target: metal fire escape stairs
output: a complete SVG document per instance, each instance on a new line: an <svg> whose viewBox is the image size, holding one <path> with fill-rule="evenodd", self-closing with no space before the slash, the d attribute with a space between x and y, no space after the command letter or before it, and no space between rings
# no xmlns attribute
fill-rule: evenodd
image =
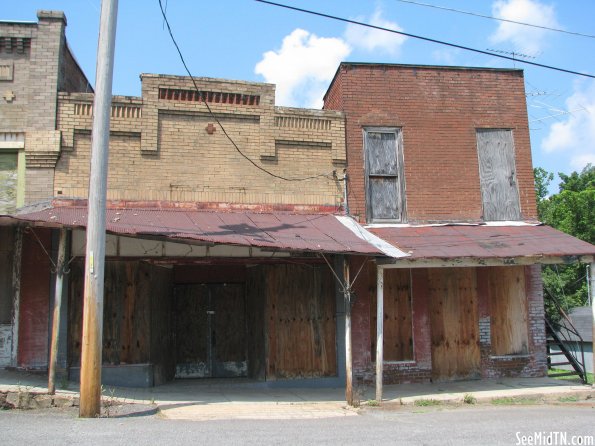
<svg viewBox="0 0 595 446"><path fill-rule="evenodd" d="M586 372L583 345L584 341L572 323L570 319L557 300L550 294L550 300L560 316L559 320L556 321L545 316L546 334L547 362L548 370L555 369L559 370L560 367L565 367L564 371L557 371L548 375L550 377L578 376L583 383L587 384L587 376Z"/></svg>

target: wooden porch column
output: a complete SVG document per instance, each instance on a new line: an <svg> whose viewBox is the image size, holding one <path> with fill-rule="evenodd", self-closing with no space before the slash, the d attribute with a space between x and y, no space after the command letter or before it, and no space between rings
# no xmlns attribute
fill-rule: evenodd
<svg viewBox="0 0 595 446"><path fill-rule="evenodd" d="M346 391L345 395L347 404L353 406L353 385L352 362L352 349L351 326L351 298L349 266L349 262L347 256L344 256L343 265L343 282L345 306L345 335L346 375Z"/></svg>
<svg viewBox="0 0 595 446"><path fill-rule="evenodd" d="M22 227L17 227L15 232L14 251L12 278L13 301L12 318L12 335L11 358L11 363L14 368L18 365L19 324L20 320L20 300L21 278L22 247L23 245L23 231Z"/></svg>
<svg viewBox="0 0 595 446"><path fill-rule="evenodd" d="M383 382L383 322L384 314L383 303L384 299L383 286L383 282L384 268L378 264L377 269L377 330L376 353L376 400L379 404L382 402Z"/></svg>
<svg viewBox="0 0 595 446"><path fill-rule="evenodd" d="M55 376L57 364L60 323L60 319L63 289L63 281L66 251L67 228L61 228L59 234L58 256L56 266L55 292L52 325L50 351L50 358L48 376L48 393L51 395L55 394Z"/></svg>

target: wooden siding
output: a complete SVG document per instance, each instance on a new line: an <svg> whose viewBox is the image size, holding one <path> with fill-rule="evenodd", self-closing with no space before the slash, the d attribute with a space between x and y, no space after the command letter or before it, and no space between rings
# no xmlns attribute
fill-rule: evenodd
<svg viewBox="0 0 595 446"><path fill-rule="evenodd" d="M334 283L331 273L325 265L271 265L264 267L267 332L267 379L330 376L337 376L336 348L336 310Z"/></svg>
<svg viewBox="0 0 595 446"><path fill-rule="evenodd" d="M432 371L434 379L453 379L479 376L480 359L477 288L475 268L438 268L428 270L428 277L430 300L430 315L432 350Z"/></svg>
<svg viewBox="0 0 595 446"><path fill-rule="evenodd" d="M400 361L413 360L413 335L411 293L411 271L407 269L386 269L384 273L384 340L383 353L384 361ZM370 326L372 346L371 347L372 361L375 361L376 345L376 329L377 317L376 310L377 300L375 289L371 299L370 311L371 321ZM370 284L376 284L376 272L374 267L370 276Z"/></svg>
<svg viewBox="0 0 595 446"><path fill-rule="evenodd" d="M519 220L521 216L516 176L514 145L512 131L501 129L477 129L477 141L484 221Z"/></svg>
<svg viewBox="0 0 595 446"><path fill-rule="evenodd" d="M525 270L523 266L490 267L488 274L488 287L490 295L489 299L491 320L491 338L492 354L497 355L524 354L528 353L528 340L527 301L525 287Z"/></svg>

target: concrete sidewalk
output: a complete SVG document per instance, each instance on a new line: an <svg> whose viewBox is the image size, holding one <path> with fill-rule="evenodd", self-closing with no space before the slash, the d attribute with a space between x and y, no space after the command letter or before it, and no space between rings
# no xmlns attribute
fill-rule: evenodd
<svg viewBox="0 0 595 446"><path fill-rule="evenodd" d="M157 405L163 417L175 419L212 420L217 419L298 419L355 416L358 412L345 404L344 388L270 387L267 383L238 379L219 379L215 380L178 380L158 387L143 389L105 387L104 400L113 402ZM595 398L595 389L578 383L548 378L504 378L504 379L415 384L386 385L384 389L383 406L387 408L404 405L413 405L418 400L435 400L445 404L461 404L466 395L472 395L479 404L505 398L553 402L571 398L579 400ZM47 376L17 371L0 370L0 392L12 392L47 393ZM64 383L68 387L57 392L60 397L78 399L78 383ZM358 389L358 398L362 405L375 399L374 388Z"/></svg>

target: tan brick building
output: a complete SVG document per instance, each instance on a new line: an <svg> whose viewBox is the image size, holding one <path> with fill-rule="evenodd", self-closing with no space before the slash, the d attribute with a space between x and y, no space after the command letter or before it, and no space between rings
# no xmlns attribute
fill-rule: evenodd
<svg viewBox="0 0 595 446"><path fill-rule="evenodd" d="M13 213L17 207L51 198L53 194L54 170L60 154L60 133L56 126L58 92L89 92L93 91L71 52L65 38L66 18L62 12L52 11L38 11L38 23L0 21L0 214ZM13 265L15 231L11 228L0 227L0 366L10 364L15 358L11 348L13 341L13 285L11 281ZM40 326L47 326L47 317L33 315L32 320Z"/></svg>

